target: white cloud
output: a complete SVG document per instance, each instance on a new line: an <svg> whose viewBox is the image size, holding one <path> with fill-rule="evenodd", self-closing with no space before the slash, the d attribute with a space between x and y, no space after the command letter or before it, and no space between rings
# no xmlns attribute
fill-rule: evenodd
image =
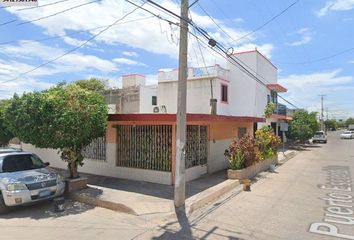
<svg viewBox="0 0 354 240"><path fill-rule="evenodd" d="M169 55L172 58L177 59L178 55L178 47L172 43L170 38L171 34L178 40L179 32L178 28L155 18L149 18L142 21L125 23L114 26L96 38L94 42L99 42L97 45L104 43L113 45L118 44L124 44L133 48L143 49L152 53ZM103 0L99 2L84 6L79 10L75 10L63 13L53 17L34 22L32 24L42 27L49 36L56 36L64 34L70 31L78 31L106 25L112 23L119 18L134 9L135 7L123 0ZM73 6L69 1L43 8L37 8L32 10L22 11L16 11L10 8L5 9L18 16L22 20L30 20L46 16ZM192 11L193 20L200 26L206 29L216 40L222 43L226 43L231 41L215 25L211 19L207 16L198 14ZM244 35L246 31L229 27L215 17L216 22L235 39ZM123 21L125 22L139 18L150 17L150 14L142 10L137 10ZM171 0L164 0L159 3L179 15L179 6ZM179 21L149 5L145 4L143 7L153 12L174 22ZM80 43L80 40L65 37L63 40L70 44ZM254 39L253 36L242 40L241 44L246 43ZM101 31L96 29L89 32L92 35ZM77 0L76 4L84 3L84 0ZM56 1L54 0L48 0L48 3ZM128 55L124 56L133 57Z"/></svg>
<svg viewBox="0 0 354 240"><path fill-rule="evenodd" d="M113 61L119 64L129 65L142 66L147 66L146 64L133 60L126 58L117 58L113 59Z"/></svg>
<svg viewBox="0 0 354 240"><path fill-rule="evenodd" d="M316 15L320 17L324 16L330 11L346 11L350 10L354 8L354 0L332 0L326 2L325 6L318 11L317 10Z"/></svg>
<svg viewBox="0 0 354 240"><path fill-rule="evenodd" d="M332 105L337 107L347 105L350 101L342 102L343 96L352 96L350 88L352 88L353 78L352 76L345 76L341 75L342 69L337 69L335 70L331 70L320 72L316 72L308 74L298 74L290 75L285 77L281 77L278 81L279 83L288 89L288 93L284 94L283 96L289 99L293 102L291 99L295 99L296 102L294 102L298 107L309 106L306 110L313 111L318 111L320 102L318 94L327 94L328 98L335 102ZM328 102L328 99L325 106L331 107ZM353 106L351 111L354 112ZM300 103L301 105L297 104Z"/></svg>
<svg viewBox="0 0 354 240"><path fill-rule="evenodd" d="M139 56L137 52L129 51L125 51L121 53L124 55L130 57L138 57Z"/></svg>
<svg viewBox="0 0 354 240"><path fill-rule="evenodd" d="M303 28L301 29L300 29L291 35L295 34L300 36L301 38L302 39L289 43L288 44L288 45L293 46L298 46L306 44L310 42L311 42L313 33L307 28Z"/></svg>
<svg viewBox="0 0 354 240"><path fill-rule="evenodd" d="M86 55L79 53L71 53L67 55L48 65L57 70L55 71L48 71L52 73L52 74L60 72L73 72L85 70L90 69L94 69L103 72L110 72L118 70L117 66L109 60L102 59L93 55ZM22 59L24 55L26 59L30 59L32 63L34 59L35 60L40 60L41 62L45 62L59 56L63 55L66 52L60 48L50 47L37 42L27 41L22 41L17 45L0 45L0 51L10 57ZM39 72L43 73L40 68L33 73ZM21 72L17 70L13 69L17 74ZM35 66L31 67L34 68Z"/></svg>

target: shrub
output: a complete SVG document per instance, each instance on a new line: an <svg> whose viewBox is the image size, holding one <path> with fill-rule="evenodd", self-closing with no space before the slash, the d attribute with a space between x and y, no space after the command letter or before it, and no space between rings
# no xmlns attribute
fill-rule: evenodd
<svg viewBox="0 0 354 240"><path fill-rule="evenodd" d="M267 126L260 128L256 132L256 140L262 155L262 160L266 159L271 158L276 154L277 154L277 150L281 143L281 139L277 136L274 134L273 129Z"/></svg>
<svg viewBox="0 0 354 240"><path fill-rule="evenodd" d="M255 140L249 136L245 136L237 140L233 140L230 145L228 149L225 150L225 156L227 156L229 160L230 164L230 168L234 170L242 169L252 165L256 162L260 161L261 159L261 154L258 148L257 144Z"/></svg>

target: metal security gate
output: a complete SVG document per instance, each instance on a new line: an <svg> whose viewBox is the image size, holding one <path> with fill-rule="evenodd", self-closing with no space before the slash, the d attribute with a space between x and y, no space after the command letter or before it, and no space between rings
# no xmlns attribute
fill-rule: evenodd
<svg viewBox="0 0 354 240"><path fill-rule="evenodd" d="M82 150L82 154L84 158L96 160L106 161L106 137L104 136L105 137L100 137L95 139L88 145Z"/></svg>
<svg viewBox="0 0 354 240"><path fill-rule="evenodd" d="M186 154L186 158L185 165L186 163L186 168L190 168L195 166L208 164L207 163L208 149L208 135L207 126L192 125L188 125L187 127L187 131Z"/></svg>
<svg viewBox="0 0 354 240"><path fill-rule="evenodd" d="M171 171L172 165L172 125L117 125L117 158L116 165L118 166L153 170L160 171Z"/></svg>

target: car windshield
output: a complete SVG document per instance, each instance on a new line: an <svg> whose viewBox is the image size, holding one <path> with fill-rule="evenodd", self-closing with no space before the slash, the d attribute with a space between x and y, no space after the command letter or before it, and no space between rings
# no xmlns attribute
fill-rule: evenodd
<svg viewBox="0 0 354 240"><path fill-rule="evenodd" d="M3 158L2 165L2 172L13 172L22 171L41 168L45 167L45 166L42 161L39 157L33 154L20 154L18 155L10 155Z"/></svg>
<svg viewBox="0 0 354 240"><path fill-rule="evenodd" d="M316 132L315 135L319 136L323 136L325 134L322 132Z"/></svg>
<svg viewBox="0 0 354 240"><path fill-rule="evenodd" d="M351 134L353 132L347 131L345 131L344 134Z"/></svg>

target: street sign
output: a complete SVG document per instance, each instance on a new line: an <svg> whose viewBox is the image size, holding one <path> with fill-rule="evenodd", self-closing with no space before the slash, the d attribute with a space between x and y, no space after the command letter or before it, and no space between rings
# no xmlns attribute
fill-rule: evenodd
<svg viewBox="0 0 354 240"><path fill-rule="evenodd" d="M287 130L288 132L288 123L280 123L280 131L286 132Z"/></svg>

